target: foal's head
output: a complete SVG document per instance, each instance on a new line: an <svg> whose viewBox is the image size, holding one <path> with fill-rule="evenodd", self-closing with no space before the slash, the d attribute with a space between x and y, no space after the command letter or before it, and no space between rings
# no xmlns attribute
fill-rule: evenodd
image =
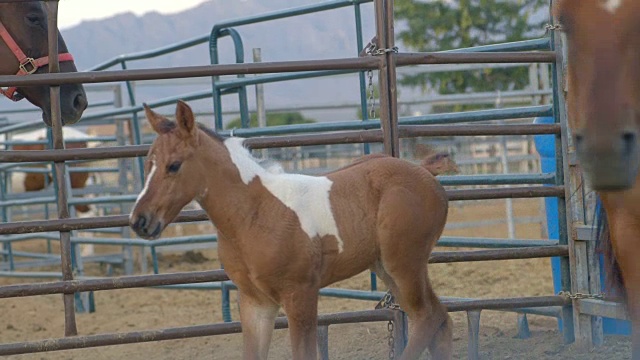
<svg viewBox="0 0 640 360"><path fill-rule="evenodd" d="M195 198L203 194L206 190L202 176L207 171L206 167L214 165L204 163L199 156L203 154L201 143L206 140L206 136L196 124L192 110L186 103L181 101L177 103L176 114L176 122L171 121L153 111L145 105L146 116L153 129L158 135L150 149L145 162L145 185L139 196L130 216L130 224L132 228L140 237L150 239L157 238L168 224L179 214L180 210Z"/></svg>
<svg viewBox="0 0 640 360"><path fill-rule="evenodd" d="M640 128L640 25L637 18L640 11L640 2L636 0L559 0L555 9L555 14L567 39L568 53L568 85L567 102L569 113L569 122L575 136L576 149L584 170L596 190L612 190L628 188L633 185L638 171L638 135Z"/></svg>

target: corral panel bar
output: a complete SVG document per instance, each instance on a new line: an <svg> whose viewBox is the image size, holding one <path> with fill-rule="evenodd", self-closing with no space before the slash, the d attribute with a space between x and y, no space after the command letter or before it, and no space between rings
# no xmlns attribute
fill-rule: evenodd
<svg viewBox="0 0 640 360"><path fill-rule="evenodd" d="M188 283L190 284L208 282L226 281L230 279L223 270L211 270L198 272L159 274L149 275L127 276L112 278L80 280L51 282L43 283L11 285L0 287L0 298L6 298L43 295L64 293L69 294L76 292L96 291L107 290L171 285Z"/></svg>
<svg viewBox="0 0 640 360"><path fill-rule="evenodd" d="M577 301L579 305L581 313L600 317L604 317L625 320L630 320L629 315L624 303L594 299L578 299Z"/></svg>
<svg viewBox="0 0 640 360"><path fill-rule="evenodd" d="M556 246L550 246L526 248L510 249L479 250L471 251L459 251L437 252L433 252L429 259L429 263L450 263L459 262L482 261L507 260L520 259L539 258L555 256L568 256L568 246L564 245L558 245Z"/></svg>
<svg viewBox="0 0 640 360"><path fill-rule="evenodd" d="M453 113L431 114L400 118L399 125L425 125L475 122L493 120L519 119L535 117L552 116L553 112L552 106L548 105L511 108L481 110ZM359 130L380 128L379 120L336 121L335 122L298 125L283 125L264 128L236 129L235 136L245 137L266 136L328 131ZM147 103L152 107L171 105L180 100L186 101L204 99L210 97L210 91L201 91L179 96L170 97ZM94 113L83 116L83 123L98 119L120 115L126 115L143 110L141 106L131 106L127 107ZM41 127L41 121L33 121L0 127L0 133L39 128ZM224 136L228 135L230 131L222 131L218 133ZM265 83L256 81L253 83Z"/></svg>
<svg viewBox="0 0 640 360"><path fill-rule="evenodd" d="M447 308L449 312L476 310L499 310L540 307L557 306L566 305L569 301L565 296L538 296L536 297L508 298L494 299L465 300L451 301L443 300L443 303Z"/></svg>
<svg viewBox="0 0 640 360"><path fill-rule="evenodd" d="M490 53L468 52L454 52L446 53L440 52L426 53L401 53L397 54L397 66L437 64L460 64L483 63L550 63L556 60L554 51L540 51L538 52L494 52Z"/></svg>
<svg viewBox="0 0 640 360"><path fill-rule="evenodd" d="M521 125L400 125L398 133L401 137L442 136L512 135L559 134L561 125L555 124L523 124ZM127 157L145 156L149 149L149 145L110 147L109 149L95 148L40 151L36 150L22 151L0 151L0 162L29 162L112 159ZM278 136L254 138L248 138L244 144L253 149L315 145L382 142L382 130L362 130L315 134L306 134L287 136Z"/></svg>
<svg viewBox="0 0 640 360"><path fill-rule="evenodd" d="M130 225L128 215L101 216L100 217L29 221L0 224L0 235L22 234L29 233L55 231L64 231L98 229L112 227L121 227ZM530 187L521 187L486 189L478 189L446 190L450 201L465 200L482 200L508 198L556 197L564 197L564 188L560 186L532 186ZM204 211L198 211L184 211L178 216L174 222L185 222L204 221L209 219Z"/></svg>
<svg viewBox="0 0 640 360"><path fill-rule="evenodd" d="M73 349L93 347L136 343L208 336L241 333L241 322L229 322L204 325L152 330L124 333L116 333L74 337L70 338L52 339L30 342L0 345L0 356ZM398 310L381 309L373 310L319 315L318 320L318 326L326 326L334 324L343 324L369 322L376 322L394 320L394 313ZM275 322L275 329L283 329L288 327L288 320L284 317L278 317Z"/></svg>
<svg viewBox="0 0 640 360"><path fill-rule="evenodd" d="M28 77L9 75L0 76L0 86L54 85L124 81L156 80L182 78L203 77L245 74L286 73L305 71L341 70L358 70L378 69L380 59L372 57L332 59L234 64L211 65L165 68L106 71L94 71L71 73L49 74L34 74ZM423 64L486 63L549 63L553 61L555 52L491 53L473 53L431 53L409 54L396 54L396 66L402 66Z"/></svg>
<svg viewBox="0 0 640 360"><path fill-rule="evenodd" d="M505 188L483 189L446 190L446 192L450 201L465 200L482 200L493 199L516 198L549 197L562 197L565 195L563 186L533 186L531 187L519 187Z"/></svg>
<svg viewBox="0 0 640 360"><path fill-rule="evenodd" d="M80 280L50 282L33 284L20 284L0 287L0 298L7 298L59 294L71 294L77 292L96 291L144 287L168 286L169 285L217 282L230 280L223 269L208 271L151 275L125 276L117 278L86 279ZM485 261L536 258L555 256L568 256L568 247L565 245L540 247L466 251L434 252L430 258L428 263L446 263L470 261Z"/></svg>
<svg viewBox="0 0 640 360"><path fill-rule="evenodd" d="M102 346L136 343L207 336L240 333L241 327L239 322L233 322L175 328L124 333L117 333L44 340L0 345L0 356L50 351L54 351ZM449 312L476 310L496 310L556 306L561 306L567 304L567 298L560 296L540 296L538 297L508 298L473 300L459 300L443 301ZM363 322L375 322L393 320L395 310L383 309L365 311L319 315L318 320L318 326ZM275 323L276 330L288 327L287 319L283 317L278 317Z"/></svg>
<svg viewBox="0 0 640 360"><path fill-rule="evenodd" d="M48 20L48 39L49 73L54 74L60 71L58 52L58 32L57 27L58 5L58 0L50 0L47 2ZM60 103L60 86L51 86L50 91L51 117L53 136L53 148L59 150L64 149L64 144ZM66 181L66 167L64 161L55 163L54 167L55 169L56 187L58 195L57 200L58 215L59 219L66 219L70 217L67 203L68 195ZM73 280L73 274L71 256L71 251L70 232L65 231L60 233L61 271L62 269L63 280ZM63 297L65 316L65 336L73 336L77 335L77 328L75 314L74 293L65 293Z"/></svg>

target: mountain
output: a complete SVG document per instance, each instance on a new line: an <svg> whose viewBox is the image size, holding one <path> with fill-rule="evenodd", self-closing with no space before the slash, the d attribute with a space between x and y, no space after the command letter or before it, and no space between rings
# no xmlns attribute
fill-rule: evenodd
<svg viewBox="0 0 640 360"><path fill-rule="evenodd" d="M62 31L65 41L74 54L80 69L85 69L121 54L142 51L159 47L208 33L214 25L228 20L317 3L310 0L271 0L267 2L260 0L211 0L191 9L175 14L163 15L156 12L151 12L139 17L131 13L126 13L98 21L88 21ZM252 47L262 47L265 60L326 58L340 56L352 56L356 53L353 9L350 7L287 19L277 20L255 25L236 27L243 38L246 56L250 56ZM205 45L198 51L193 49L174 55L167 56L156 63L171 66L205 64L209 62ZM372 36L372 27L368 26L365 30L367 39ZM372 24L372 17L367 15L365 23ZM370 10L370 3L363 6ZM226 60L230 61L232 57L228 56Z"/></svg>
<svg viewBox="0 0 640 360"><path fill-rule="evenodd" d="M101 20L83 22L73 27L62 30L62 34L80 70L86 70L122 54L136 53L165 46L209 33L214 25L229 20L317 3L311 0L211 0L191 9L179 13L163 15L153 11L140 17L128 12ZM354 57L358 52L356 44L354 7L338 9L257 24L235 27L242 37L244 48L245 62L252 62L252 49L258 47L262 49L262 61L273 61ZM359 91L357 75L318 80L290 81L285 83L264 85L267 109L290 106L355 103L359 101ZM144 60L128 63L128 69L201 65L210 63L207 43L151 60ZM209 78L200 79L201 85L159 86L137 86L138 101L151 101L178 94L210 88ZM365 3L362 7L363 13L363 36L366 42L374 35L373 6ZM221 63L231 63L235 61L233 48L228 37L219 40ZM226 96L223 107L224 111L237 109L237 99ZM211 111L211 100L196 102L196 107ZM350 109L348 113L343 112L344 120L355 118L355 110ZM250 107L255 103L253 99L254 89L249 87ZM90 95L96 99L110 95Z"/></svg>

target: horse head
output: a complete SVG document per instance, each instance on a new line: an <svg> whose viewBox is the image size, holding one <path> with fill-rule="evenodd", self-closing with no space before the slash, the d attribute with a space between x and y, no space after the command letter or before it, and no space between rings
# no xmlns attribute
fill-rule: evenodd
<svg viewBox="0 0 640 360"><path fill-rule="evenodd" d="M553 10L567 41L568 82L567 103L569 124L573 132L576 151L584 171L594 190L618 190L630 188L635 182L640 162L638 154L638 136L640 129L640 69L637 65L640 54L640 29L637 25L637 15L640 10L640 2L629 0L560 0Z"/></svg>
<svg viewBox="0 0 640 360"><path fill-rule="evenodd" d="M146 116L153 129L158 135L150 149L145 162L145 185L138 197L130 216L130 224L132 228L140 237L150 239L157 238L168 224L174 219L185 206L204 191L202 177L198 175L206 172L205 166L215 166L198 161L203 153L200 149L200 132L191 109L186 103L179 100L176 111L176 121L173 122L153 111L145 105Z"/></svg>
<svg viewBox="0 0 640 360"><path fill-rule="evenodd" d="M0 75L28 75L34 73L46 73L48 61L48 20L45 6L39 2L14 2L10 3L0 3ZM88 104L84 89L81 84L66 84L61 86L61 111L63 124L72 124L78 121ZM47 125L51 126L51 107L49 86L45 85L37 86L22 86L2 91L6 96L16 101L23 97L33 104L42 109L42 118ZM58 31L58 36L61 72L76 72L77 70L70 54L68 54L65 42Z"/></svg>

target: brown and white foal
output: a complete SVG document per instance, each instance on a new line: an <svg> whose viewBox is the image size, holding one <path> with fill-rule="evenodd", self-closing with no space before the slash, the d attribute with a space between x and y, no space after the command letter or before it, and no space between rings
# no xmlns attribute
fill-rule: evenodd
<svg viewBox="0 0 640 360"><path fill-rule="evenodd" d="M196 199L218 229L220 260L240 291L240 311L243 334L245 359L266 359L277 312L282 304L289 320L293 359L316 359L317 294L320 288L355 275L369 268L375 271L390 288L410 320L411 337L401 359L417 359L427 347L434 359L451 359L452 324L446 309L439 301L430 284L427 273L427 260L445 225L448 206L446 193L432 174L423 167L396 158L377 155L362 158L353 164L323 176L310 176L270 172L260 166L243 145L243 139L234 137L224 139L212 131L198 126L188 105L180 101L177 106L175 124L145 106L147 118L158 135L148 154L145 167L146 183L130 216L130 225L140 237L155 239L191 200Z"/></svg>

